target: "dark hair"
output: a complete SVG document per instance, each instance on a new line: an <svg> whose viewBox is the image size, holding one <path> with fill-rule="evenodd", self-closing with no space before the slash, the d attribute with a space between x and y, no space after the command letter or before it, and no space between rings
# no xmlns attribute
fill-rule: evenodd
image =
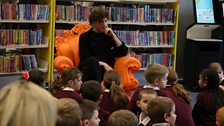
<svg viewBox="0 0 224 126"><path fill-rule="evenodd" d="M49 89L52 94L54 95L56 92L57 91L63 89L67 85L69 80L73 80L78 79L81 75L82 77L82 73L78 70L80 69L72 68L65 68L62 72L62 74L57 76L54 80L52 85L50 85L50 89Z"/></svg>
<svg viewBox="0 0 224 126"><path fill-rule="evenodd" d="M126 106L128 104L129 100L125 92L120 86L120 78L119 74L115 71L114 70L110 70L110 71L105 72L103 79L104 83L103 83L106 89L110 89L110 92L109 92L112 99L114 103L115 104L121 106Z"/></svg>
<svg viewBox="0 0 224 126"><path fill-rule="evenodd" d="M82 120L86 119L90 120L88 119L91 119L94 113L94 111L99 109L99 107L97 103L93 101L85 99L84 98L80 104L80 106L82 110Z"/></svg>
<svg viewBox="0 0 224 126"><path fill-rule="evenodd" d="M82 77L82 74L79 69L75 68L65 68L62 72L61 77L61 81L63 85L67 85L69 80L75 80L79 78L81 75Z"/></svg>
<svg viewBox="0 0 224 126"><path fill-rule="evenodd" d="M190 94L187 90L185 90L183 86L179 84L177 84L178 79L178 75L177 74L173 69L169 69L169 73L167 78L168 82L167 84L170 84L172 87L172 89L176 96L180 97L181 98L187 102L187 103L191 103L192 99L192 98Z"/></svg>
<svg viewBox="0 0 224 126"><path fill-rule="evenodd" d="M87 81L82 84L80 92L82 97L84 98L82 99L86 99L96 102L98 101L100 96L101 96L102 92L102 87L101 85L98 81L90 80L88 81Z"/></svg>
<svg viewBox="0 0 224 126"><path fill-rule="evenodd" d="M94 9L90 15L89 18L90 25L91 24L95 21L101 21L105 18L109 19L109 14L106 10L101 7L97 7L99 8Z"/></svg>
<svg viewBox="0 0 224 126"><path fill-rule="evenodd" d="M214 70L207 68L203 69L200 73L200 74L203 79L203 80L207 81L207 86L203 89L207 90L214 89L214 90L218 90L219 88L219 77L218 73Z"/></svg>
<svg viewBox="0 0 224 126"><path fill-rule="evenodd" d="M44 72L38 69L31 69L29 72L29 76L28 80L34 82L34 83L40 85L38 86L43 86L44 80Z"/></svg>
<svg viewBox="0 0 224 126"><path fill-rule="evenodd" d="M216 94L215 95L216 98L214 99L215 103L214 104L216 108L217 109L222 106L224 105L224 93L220 90L219 85L219 77L218 73L214 70L212 69L207 68L203 69L200 73L201 77L202 77L203 81L207 81L207 86L203 88L202 92L203 91L206 92L212 90L214 90Z"/></svg>

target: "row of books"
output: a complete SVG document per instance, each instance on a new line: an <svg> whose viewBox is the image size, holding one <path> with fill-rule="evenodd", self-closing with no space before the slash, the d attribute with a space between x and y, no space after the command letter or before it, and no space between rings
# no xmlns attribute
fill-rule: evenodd
<svg viewBox="0 0 224 126"><path fill-rule="evenodd" d="M25 71L23 70L27 71L34 68L37 68L37 63L35 55L29 55L13 54L8 54L6 55L0 55L0 72L16 72Z"/></svg>
<svg viewBox="0 0 224 126"><path fill-rule="evenodd" d="M136 58L140 61L142 69L143 67L144 69L147 65L152 64L161 64L170 68L174 67L173 66L174 59L174 55L169 53L161 53L153 54L145 53L141 53L137 54L133 52L132 51L129 55Z"/></svg>
<svg viewBox="0 0 224 126"><path fill-rule="evenodd" d="M41 45L42 43L42 29L19 29L21 30L13 29L0 29L0 46L17 45Z"/></svg>
<svg viewBox="0 0 224 126"><path fill-rule="evenodd" d="M49 18L49 7L48 5L44 5L26 4L19 4L1 3L0 1L0 19L3 20L48 20Z"/></svg>
<svg viewBox="0 0 224 126"><path fill-rule="evenodd" d="M167 45L174 45L174 35L175 35L174 31L142 31L144 32L136 31L115 31L120 39L121 40L127 45L132 46L150 46Z"/></svg>
<svg viewBox="0 0 224 126"><path fill-rule="evenodd" d="M138 8L126 7L105 7L106 11L107 9L109 13L109 19L110 21L129 22L148 22L153 23L151 22L165 23L170 22L175 23L176 16L176 12L174 9L166 8L151 8L150 5L144 5ZM76 21L87 21L90 13L96 6L94 7L85 6L67 5L57 5L56 10L56 18L57 20Z"/></svg>
<svg viewBox="0 0 224 126"><path fill-rule="evenodd" d="M71 6L63 5L57 5L56 8L56 20L71 21L87 21L90 13L90 7L86 6L73 6L69 5Z"/></svg>

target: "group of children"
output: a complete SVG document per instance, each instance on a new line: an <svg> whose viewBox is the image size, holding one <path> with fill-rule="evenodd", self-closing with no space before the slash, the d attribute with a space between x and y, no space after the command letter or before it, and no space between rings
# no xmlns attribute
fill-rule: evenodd
<svg viewBox="0 0 224 126"><path fill-rule="evenodd" d="M1 126L8 126L9 124L22 125L31 124L32 120L38 125L47 126L122 126L195 126L224 126L224 92L220 86L224 83L223 78L223 71L221 65L218 63L211 63L208 68L206 68L200 72L198 84L202 90L198 94L196 103L193 110L191 104L192 100L191 96L178 81L178 76L175 71L159 64L151 64L147 66L144 73L148 84L138 88L129 99L125 92L120 86L120 76L116 71L112 70L106 72L103 78L102 86L99 81L90 80L82 83L82 74L77 68L68 68L64 69L60 77L56 77L54 83L50 89L51 94L53 94L54 98L41 88L43 81L38 83L31 78L34 74L40 81L40 74L43 77L42 73L37 69L29 71L28 76L24 73L23 77L27 82L22 80L6 86L1 89L0 94L0 121ZM38 110L37 114L42 116L26 121L32 113ZM43 94L47 94L46 99L38 100ZM50 123L43 119L51 120L55 120L55 123L50 124ZM25 111L25 117L19 117L22 111ZM44 103L50 99L56 103ZM46 116L43 115L42 110L47 112ZM6 107L9 107L9 112L5 112ZM32 82L38 84L39 86L33 86ZM57 112L57 117L51 115ZM41 104L45 105L45 107L41 109ZM30 104L38 107L29 107ZM35 90L37 91L29 92L27 90ZM42 94L37 92L40 91L45 92ZM36 101L31 103L27 100ZM20 94L24 98L19 98ZM26 93L30 98L26 97ZM23 107L27 107L28 111ZM19 124L18 120L22 120ZM52 109L57 108L57 111ZM19 91L23 93L18 94ZM13 98L14 95L17 99Z"/></svg>

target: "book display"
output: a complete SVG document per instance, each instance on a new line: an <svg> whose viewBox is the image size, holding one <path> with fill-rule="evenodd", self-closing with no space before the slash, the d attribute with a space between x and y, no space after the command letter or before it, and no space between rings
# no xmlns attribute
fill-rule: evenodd
<svg viewBox="0 0 224 126"><path fill-rule="evenodd" d="M52 31L51 33L52 27L52 17L53 1L49 0L27 1L6 1L0 1L0 76L11 75L17 75L24 71L31 70L29 69L37 68L47 73L45 78L48 80L52 79L50 77L51 73L50 68L52 67L51 63L52 51Z"/></svg>
<svg viewBox="0 0 224 126"><path fill-rule="evenodd" d="M65 4L58 1L55 8L56 16L55 15L56 23L55 27L56 31L56 35L62 34L63 30L61 30L60 26L67 25L67 26L72 25L72 27L68 27L70 30L73 26L73 24L82 23L88 23L88 19L89 15L94 8L100 6L105 8L109 12L109 16L108 23L116 33L121 40L129 47L129 55L138 59L141 63L142 69L143 69L149 64L155 63L162 64L171 68L175 69L176 56L177 36L178 14L178 1L174 0L150 0L146 1L140 0L104 0L82 0L78 2L70 2L70 4Z"/></svg>

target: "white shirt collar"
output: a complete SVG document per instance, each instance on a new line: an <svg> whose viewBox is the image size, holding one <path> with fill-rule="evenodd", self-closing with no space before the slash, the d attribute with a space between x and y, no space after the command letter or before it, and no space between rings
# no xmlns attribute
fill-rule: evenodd
<svg viewBox="0 0 224 126"><path fill-rule="evenodd" d="M142 111L141 114L139 115L139 124L147 125L150 120L149 116L146 117L142 120ZM141 120L142 120L142 121Z"/></svg>
<svg viewBox="0 0 224 126"><path fill-rule="evenodd" d="M143 88L151 88L155 90L160 90L160 88L156 86L153 86L149 84L148 85L144 85Z"/></svg>
<svg viewBox="0 0 224 126"><path fill-rule="evenodd" d="M69 87L66 87L62 90L67 91L74 91L74 89Z"/></svg>
<svg viewBox="0 0 224 126"><path fill-rule="evenodd" d="M105 89L104 92L110 92L110 90L109 89Z"/></svg>

